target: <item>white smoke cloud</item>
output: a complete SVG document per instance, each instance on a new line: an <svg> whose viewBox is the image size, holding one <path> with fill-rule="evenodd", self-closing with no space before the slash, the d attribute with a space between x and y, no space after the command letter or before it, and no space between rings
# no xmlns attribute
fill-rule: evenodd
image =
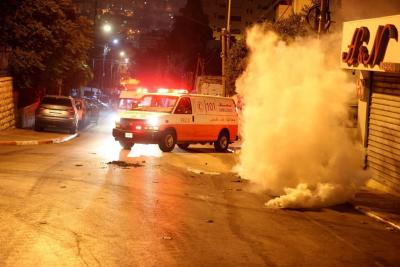
<svg viewBox="0 0 400 267"><path fill-rule="evenodd" d="M273 32L265 32L261 26L255 26L248 33L247 44L250 50L249 62L246 70L237 82L237 89L244 101L242 132L243 142L237 169L241 176L258 184L263 189L278 197L266 203L267 207L299 208L324 207L345 202L352 197L359 186L365 181L367 174L362 168L363 150L360 144L351 140L348 131L343 124L347 118L347 107L349 98L354 91L354 84L348 80L346 75L339 67L340 51L325 44L336 43L341 41L308 39L297 40L289 45L284 42Z"/></svg>

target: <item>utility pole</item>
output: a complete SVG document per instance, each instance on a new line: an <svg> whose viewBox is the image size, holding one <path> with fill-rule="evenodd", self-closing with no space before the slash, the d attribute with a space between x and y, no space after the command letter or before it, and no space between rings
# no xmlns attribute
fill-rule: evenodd
<svg viewBox="0 0 400 267"><path fill-rule="evenodd" d="M102 71L100 87L101 92L103 93L104 87L103 89L104 85L105 71L105 64L106 56L109 50L108 44L106 43L104 47L103 54L102 67Z"/></svg>
<svg viewBox="0 0 400 267"><path fill-rule="evenodd" d="M326 28L325 26L327 22L326 20L327 16L327 13L329 9L329 0L320 0L321 2L320 6L321 4L320 10L321 10L320 14L318 30L318 37L320 37L320 35L326 32Z"/></svg>
<svg viewBox="0 0 400 267"><path fill-rule="evenodd" d="M226 33L227 31L226 47L227 53L229 52L230 48L230 27L231 11L231 0L228 0L228 5L227 20L227 24Z"/></svg>
<svg viewBox="0 0 400 267"><path fill-rule="evenodd" d="M223 92L223 96L226 96L226 78L225 74L226 56L226 30L224 27L221 31L221 50L222 68L222 82Z"/></svg>
<svg viewBox="0 0 400 267"><path fill-rule="evenodd" d="M94 0L94 6L93 21L93 32L96 37L97 23L97 14L98 4L98 0Z"/></svg>

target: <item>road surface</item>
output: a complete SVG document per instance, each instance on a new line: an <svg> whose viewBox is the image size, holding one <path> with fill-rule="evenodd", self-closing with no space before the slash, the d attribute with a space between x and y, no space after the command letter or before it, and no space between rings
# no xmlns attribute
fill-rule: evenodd
<svg viewBox="0 0 400 267"><path fill-rule="evenodd" d="M400 233L376 221L357 212L349 204L327 209L304 211L267 209L263 204L271 198L266 193L256 191L251 183L239 179L232 170L236 162L235 153L215 153L211 146L200 146L187 152L177 148L171 153L162 153L156 145L135 145L131 151L122 150L111 136L111 116L102 118L99 125L91 125L75 139L67 143L35 146L0 146L0 266L400 266Z"/></svg>

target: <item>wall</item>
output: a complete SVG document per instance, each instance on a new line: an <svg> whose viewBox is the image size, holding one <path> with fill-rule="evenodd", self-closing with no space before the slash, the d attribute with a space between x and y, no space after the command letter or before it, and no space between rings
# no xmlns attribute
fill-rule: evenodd
<svg viewBox="0 0 400 267"><path fill-rule="evenodd" d="M0 131L3 130L10 128L15 128L15 117L14 110L15 112L14 105L13 97L12 78L10 77L0 77Z"/></svg>

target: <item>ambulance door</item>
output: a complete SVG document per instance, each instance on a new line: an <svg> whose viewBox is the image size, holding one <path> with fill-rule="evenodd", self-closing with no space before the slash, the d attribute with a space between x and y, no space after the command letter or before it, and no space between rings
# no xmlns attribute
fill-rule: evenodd
<svg viewBox="0 0 400 267"><path fill-rule="evenodd" d="M192 97L192 104L194 108L194 133L197 141L209 141L213 139L215 128L212 124L212 117L208 113L210 102L208 97Z"/></svg>
<svg viewBox="0 0 400 267"><path fill-rule="evenodd" d="M189 97L182 97L176 107L174 113L175 128L177 132L177 141L191 141L195 140L194 135L194 120L191 101Z"/></svg>

